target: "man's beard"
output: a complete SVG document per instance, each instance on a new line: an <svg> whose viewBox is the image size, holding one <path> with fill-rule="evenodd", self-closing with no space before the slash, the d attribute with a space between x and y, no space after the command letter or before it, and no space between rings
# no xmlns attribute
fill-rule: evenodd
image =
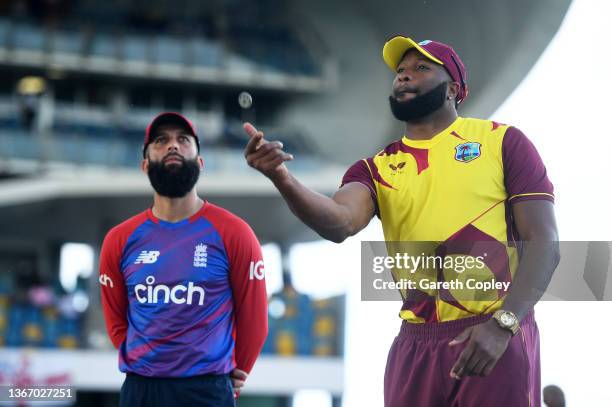
<svg viewBox="0 0 612 407"><path fill-rule="evenodd" d="M148 176L151 184L154 189L159 195L170 198L181 198L191 191L197 182L200 174L200 168L197 159L191 160L186 160L181 157L182 165L174 165L167 166L163 161L153 161L149 159Z"/></svg>
<svg viewBox="0 0 612 407"><path fill-rule="evenodd" d="M447 82L444 81L430 91L424 94L416 96L408 101L401 102L396 99L393 95L389 96L389 101L391 110L396 119L406 122L418 121L436 111L442 107L446 99Z"/></svg>

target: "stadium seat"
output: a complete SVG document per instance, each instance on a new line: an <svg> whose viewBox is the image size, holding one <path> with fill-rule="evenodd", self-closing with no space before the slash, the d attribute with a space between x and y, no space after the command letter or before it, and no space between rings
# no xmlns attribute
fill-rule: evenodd
<svg viewBox="0 0 612 407"><path fill-rule="evenodd" d="M128 35L123 38L122 42L123 50L123 56L126 60L141 61L149 61L149 41L147 37L138 35Z"/></svg>
<svg viewBox="0 0 612 407"><path fill-rule="evenodd" d="M44 51L45 41L45 35L43 31L34 26L23 23L19 23L14 26L13 44L18 46L19 49L33 50L38 51Z"/></svg>
<svg viewBox="0 0 612 407"><path fill-rule="evenodd" d="M91 43L91 55L101 57L113 57L113 58L117 56L117 41L111 34L103 32L95 33Z"/></svg>
<svg viewBox="0 0 612 407"><path fill-rule="evenodd" d="M10 23L7 19L1 18L0 19L0 48L6 48L8 45L9 32L10 28Z"/></svg>
<svg viewBox="0 0 612 407"><path fill-rule="evenodd" d="M168 36L159 36L152 42L152 49L155 61L160 63L164 63L185 64L185 43L180 39Z"/></svg>
<svg viewBox="0 0 612 407"><path fill-rule="evenodd" d="M51 49L55 52L78 55L83 51L84 36L81 32L75 31L60 30L52 33L51 40Z"/></svg>

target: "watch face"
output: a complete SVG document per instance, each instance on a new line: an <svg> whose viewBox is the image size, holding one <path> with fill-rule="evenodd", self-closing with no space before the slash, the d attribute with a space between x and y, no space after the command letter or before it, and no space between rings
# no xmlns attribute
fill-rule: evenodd
<svg viewBox="0 0 612 407"><path fill-rule="evenodd" d="M502 313L500 316L500 321L504 326L508 326L508 327L512 326L515 322L515 319L511 314L507 313Z"/></svg>

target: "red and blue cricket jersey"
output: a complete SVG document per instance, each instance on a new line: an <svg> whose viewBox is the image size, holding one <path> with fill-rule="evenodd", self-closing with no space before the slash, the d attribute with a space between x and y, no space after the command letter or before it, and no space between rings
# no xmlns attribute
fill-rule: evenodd
<svg viewBox="0 0 612 407"><path fill-rule="evenodd" d="M194 216L176 223L166 222L155 217L150 209L131 218L110 230L104 240L100 257L100 276L102 304L108 333L112 342L119 350L119 367L122 372L130 372L149 377L185 377L204 374L226 374L236 367L249 373L261 350L267 334L267 300L262 253L259 243L252 230L242 219L215 205L206 202Z"/></svg>

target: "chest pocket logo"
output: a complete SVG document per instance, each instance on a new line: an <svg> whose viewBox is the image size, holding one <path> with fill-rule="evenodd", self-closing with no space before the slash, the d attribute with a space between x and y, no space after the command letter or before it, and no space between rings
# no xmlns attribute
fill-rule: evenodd
<svg viewBox="0 0 612 407"><path fill-rule="evenodd" d="M193 266L195 267L199 267L203 268L207 267L208 256L207 245L201 243L195 247L193 261Z"/></svg>
<svg viewBox="0 0 612 407"><path fill-rule="evenodd" d="M146 251L141 251L141 252L134 263L135 264L152 264L156 262L160 253L160 251L148 251L144 250Z"/></svg>
<svg viewBox="0 0 612 407"><path fill-rule="evenodd" d="M402 170L405 166L406 162L399 162L396 167L394 164L389 164L389 168L392 170L392 174L390 175L395 175L399 172L400 173L402 173Z"/></svg>
<svg viewBox="0 0 612 407"><path fill-rule="evenodd" d="M460 144L455 147L455 160L466 163L470 162L480 157L481 153L481 144L476 142L469 142Z"/></svg>

